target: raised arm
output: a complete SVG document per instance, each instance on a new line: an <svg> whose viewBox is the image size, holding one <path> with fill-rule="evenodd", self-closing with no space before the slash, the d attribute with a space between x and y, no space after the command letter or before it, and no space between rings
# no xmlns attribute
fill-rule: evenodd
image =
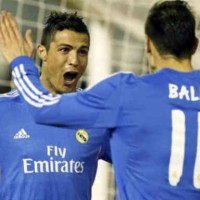
<svg viewBox="0 0 200 200"><path fill-rule="evenodd" d="M24 39L20 32L17 24L15 19L14 18L11 13L5 11L1 11L0 16L0 50L3 55L9 63L15 58L19 56L26 55L30 57L32 57L34 53L34 46L32 40L32 34L30 29L26 31Z"/></svg>

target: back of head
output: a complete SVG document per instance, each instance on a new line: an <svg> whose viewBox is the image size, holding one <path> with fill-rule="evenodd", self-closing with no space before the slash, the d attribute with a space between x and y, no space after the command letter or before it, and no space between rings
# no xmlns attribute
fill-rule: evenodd
<svg viewBox="0 0 200 200"><path fill-rule="evenodd" d="M45 24L45 28L44 26L43 32L41 44L45 46L48 51L50 44L53 39L56 32L65 30L65 29L73 31L80 33L84 33L88 35L89 37L89 32L87 27L85 23L83 22L83 18L79 16L78 16L76 12L74 13L60 12L54 11L50 13L50 14L47 18Z"/></svg>
<svg viewBox="0 0 200 200"><path fill-rule="evenodd" d="M147 36L151 39L159 53L162 55L172 55L178 58L190 58L193 52L193 50L196 44L195 29L196 24L195 23L195 17L190 7L187 2L178 0L172 1L164 1L158 2L150 9L145 25L145 32Z"/></svg>

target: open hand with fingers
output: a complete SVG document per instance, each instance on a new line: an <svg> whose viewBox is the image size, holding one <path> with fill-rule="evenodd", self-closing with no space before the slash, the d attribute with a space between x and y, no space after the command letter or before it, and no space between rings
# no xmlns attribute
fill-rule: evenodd
<svg viewBox="0 0 200 200"><path fill-rule="evenodd" d="M32 57L34 53L34 46L32 41L32 37L31 30L27 30L24 39L20 32L19 28L15 19L10 12L2 11L0 14L0 51L5 58L8 62L9 63L14 59L19 56L20 56L24 55Z"/></svg>

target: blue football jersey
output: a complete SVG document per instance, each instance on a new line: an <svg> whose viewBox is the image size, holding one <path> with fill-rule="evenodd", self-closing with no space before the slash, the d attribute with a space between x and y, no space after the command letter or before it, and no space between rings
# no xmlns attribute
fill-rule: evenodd
<svg viewBox="0 0 200 200"><path fill-rule="evenodd" d="M180 72L167 68L163 69L156 73L150 75L136 76L131 73L117 73L106 79L84 92L61 95L52 95L42 87L38 77L37 71L32 60L26 57L19 57L11 63L16 84L23 98L28 106L36 121L44 124L71 125L72 127L81 126L86 128L90 127L109 128L113 130L111 138L111 150L118 190L119 190L120 199L125 200L200 200L200 71L186 72Z"/></svg>
<svg viewBox="0 0 200 200"><path fill-rule="evenodd" d="M102 159L110 161L109 148L108 139L109 135L106 129L86 129L81 126L75 129L59 126L59 127L36 124L25 106L21 101L18 92L14 91L6 94L0 95L0 112L1 114L0 123L0 200L87 200L91 200L91 188L95 178L98 163L98 159Z"/></svg>

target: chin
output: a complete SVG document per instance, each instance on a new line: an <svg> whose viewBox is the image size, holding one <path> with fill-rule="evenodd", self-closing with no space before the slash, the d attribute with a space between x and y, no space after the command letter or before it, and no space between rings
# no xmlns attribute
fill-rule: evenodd
<svg viewBox="0 0 200 200"><path fill-rule="evenodd" d="M75 91L77 89L73 87L66 87L68 88L64 87L66 88L61 92L64 93L70 93Z"/></svg>

